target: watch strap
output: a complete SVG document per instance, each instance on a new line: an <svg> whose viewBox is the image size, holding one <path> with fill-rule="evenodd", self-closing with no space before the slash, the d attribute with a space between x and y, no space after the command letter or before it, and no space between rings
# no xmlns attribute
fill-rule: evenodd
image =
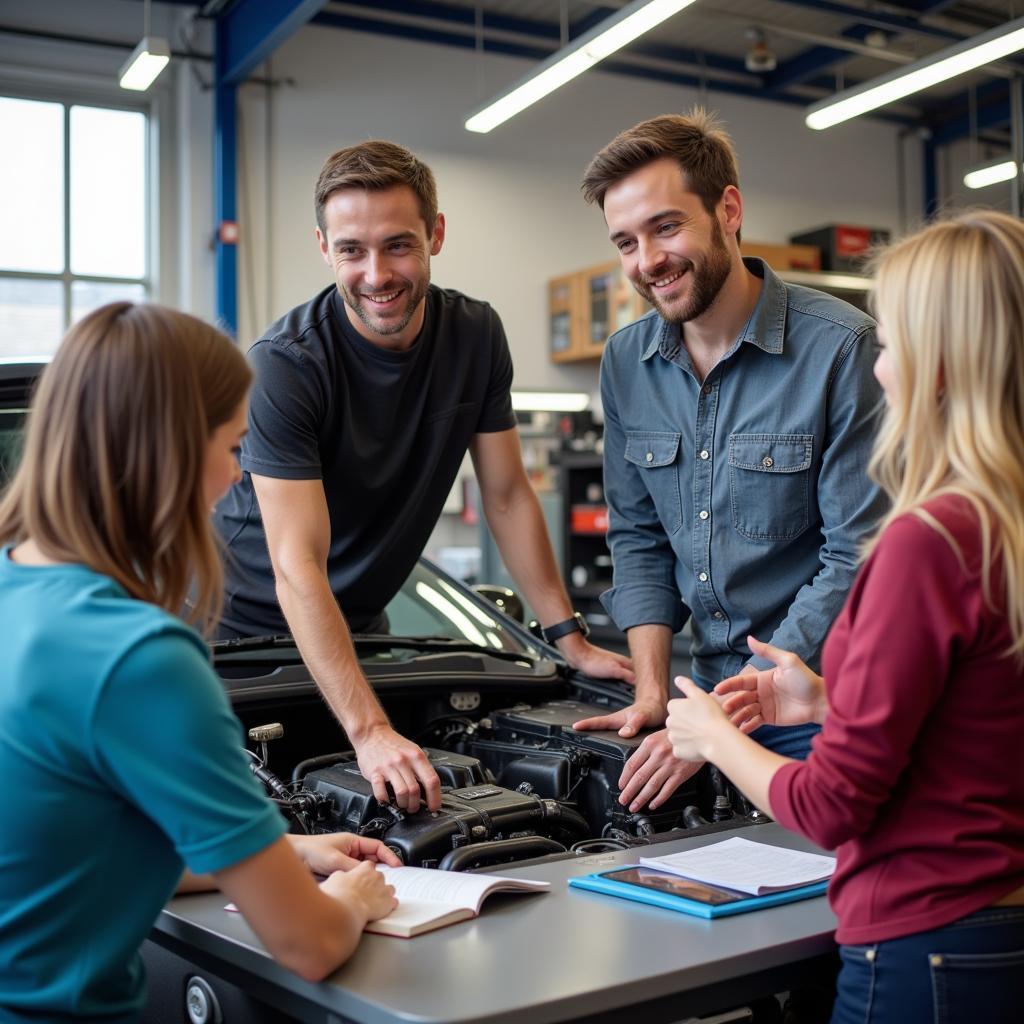
<svg viewBox="0 0 1024 1024"><path fill-rule="evenodd" d="M545 642L551 643L573 632L579 632L585 637L589 635L589 628L583 616L578 612L574 612L573 616L568 619L547 627L543 627L541 631Z"/></svg>

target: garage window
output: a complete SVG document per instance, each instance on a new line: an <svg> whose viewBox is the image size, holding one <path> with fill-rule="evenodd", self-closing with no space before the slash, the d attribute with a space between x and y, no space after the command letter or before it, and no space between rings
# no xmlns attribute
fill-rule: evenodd
<svg viewBox="0 0 1024 1024"><path fill-rule="evenodd" d="M143 299L151 293L149 218L148 118L144 111L0 96L0 134L7 156L0 163L0 359L17 361L51 356L68 325L98 305L118 299Z"/></svg>

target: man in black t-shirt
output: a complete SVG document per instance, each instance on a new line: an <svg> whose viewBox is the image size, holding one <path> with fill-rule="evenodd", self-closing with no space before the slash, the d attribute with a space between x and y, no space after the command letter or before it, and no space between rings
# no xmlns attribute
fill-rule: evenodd
<svg viewBox="0 0 1024 1024"><path fill-rule="evenodd" d="M216 510L215 523L228 548L222 636L247 636L290 631L313 676L356 750L360 769L382 802L390 784L400 807L418 809L421 783L430 809L440 807L440 782L421 749L394 731L359 667L346 620L357 630L371 630L421 554L468 449L475 467L484 511L504 562L569 663L593 676L633 680L629 660L587 643L561 582L540 508L524 471L510 396L512 363L502 325L490 305L430 284L430 258L441 250L445 228L431 171L411 153L391 142L371 141L336 152L323 167L316 188L317 240L336 283L274 323L249 352L256 379L250 401L249 430L241 451L242 478Z"/></svg>

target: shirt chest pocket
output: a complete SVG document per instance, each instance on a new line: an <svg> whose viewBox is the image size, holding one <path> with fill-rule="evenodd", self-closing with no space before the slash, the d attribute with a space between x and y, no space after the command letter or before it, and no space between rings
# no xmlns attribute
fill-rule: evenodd
<svg viewBox="0 0 1024 1024"><path fill-rule="evenodd" d="M626 431L625 459L642 471L639 475L654 503L662 526L667 533L675 533L682 525L679 479L679 456L681 437L680 433Z"/></svg>
<svg viewBox="0 0 1024 1024"><path fill-rule="evenodd" d="M734 529L744 537L753 540L788 540L798 536L809 527L810 492L813 434L733 434L729 440L729 460L730 496Z"/></svg>

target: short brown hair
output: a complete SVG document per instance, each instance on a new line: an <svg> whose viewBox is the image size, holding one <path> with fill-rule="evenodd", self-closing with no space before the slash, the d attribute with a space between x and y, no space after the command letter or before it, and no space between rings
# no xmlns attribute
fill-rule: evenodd
<svg viewBox="0 0 1024 1024"><path fill-rule="evenodd" d="M589 203L597 202L603 210L606 192L614 184L648 164L667 157L675 159L683 172L685 187L700 198L708 213L713 213L726 186L739 186L737 159L732 141L716 117L700 108L695 108L684 115L664 115L647 120L619 134L594 157L585 172L581 186L585 200Z"/></svg>
<svg viewBox="0 0 1024 1024"><path fill-rule="evenodd" d="M222 586L221 556L213 535L203 485L203 470L209 435L233 417L247 393L252 375L244 356L223 333L195 317L156 305L118 302L99 308L71 327L39 382L28 416L23 456L0 506L0 541L15 543L31 538L46 556L61 561L81 563L116 580L131 596L179 614L192 583L194 619L207 630L219 615Z"/></svg>
<svg viewBox="0 0 1024 1024"><path fill-rule="evenodd" d="M336 151L325 162L318 177L315 189L315 207L317 224L322 234L326 237L324 210L330 196L341 189L358 188L370 191L380 191L404 185L412 189L417 199L421 216L429 234L433 232L437 220L438 206L436 182L431 169L403 146L384 140L371 140Z"/></svg>

